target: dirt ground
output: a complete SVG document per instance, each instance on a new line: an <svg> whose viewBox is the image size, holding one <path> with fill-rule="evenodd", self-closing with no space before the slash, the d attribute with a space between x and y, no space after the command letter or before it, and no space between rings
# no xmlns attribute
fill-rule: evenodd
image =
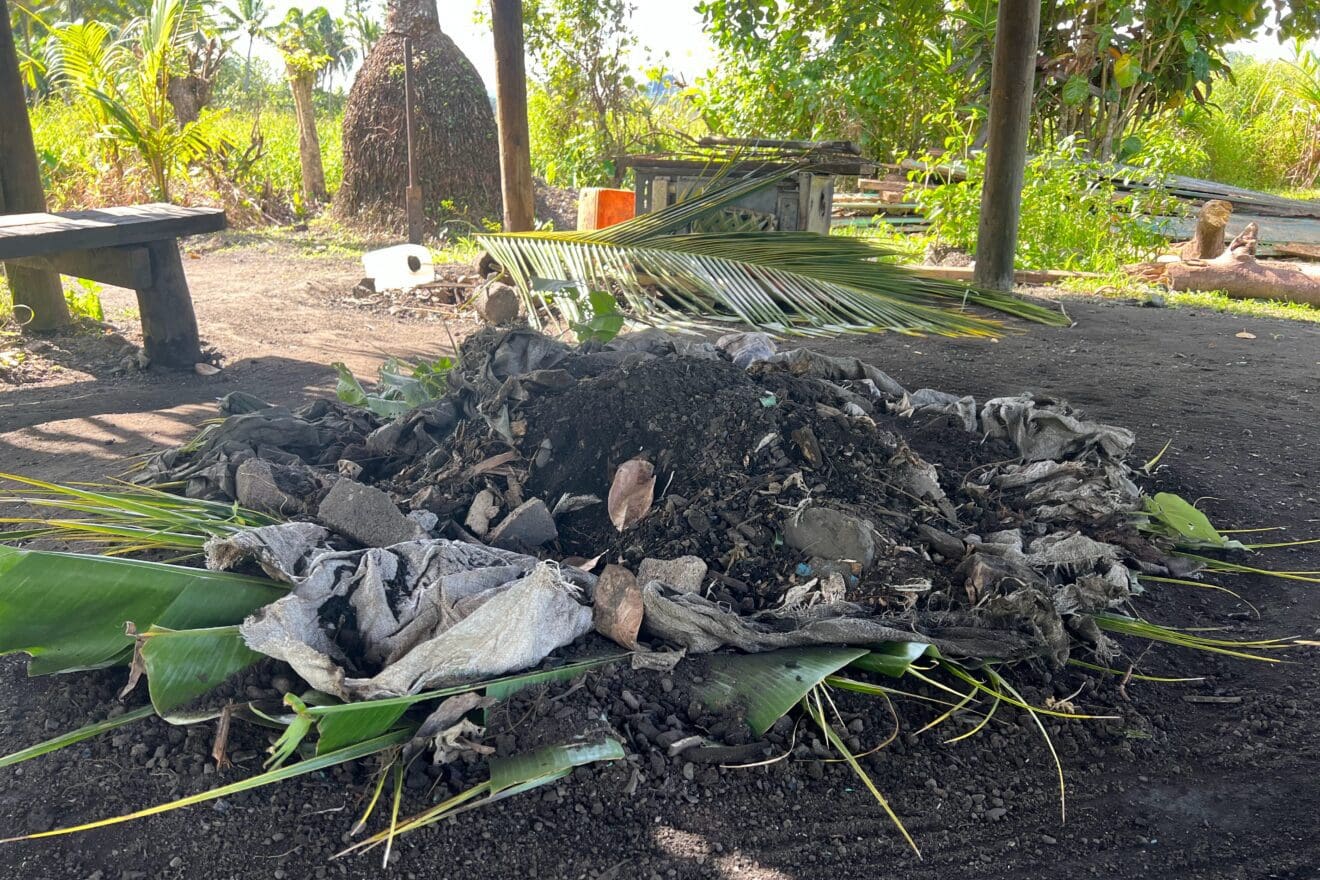
<svg viewBox="0 0 1320 880"><path fill-rule="evenodd" d="M650 754L615 768L581 770L563 783L405 837L396 844L391 876L430 877L738 878L889 877L1144 877L1157 870L1178 878L1320 878L1317 718L1320 678L1313 656L1298 652L1291 664L1267 665L1155 647L1146 657L1145 672L1206 679L1185 684L1128 683L1125 699L1113 681L1083 695L1086 706L1115 712L1120 722L1050 724L1068 778L1067 823L1061 823L1052 765L1027 719L1011 713L987 735L949 746L909 731L866 764L925 852L918 863L850 771L838 764L798 758L757 770L725 770ZM1139 459L1170 443L1160 485L1196 499L1222 527L1286 526L1293 537L1320 536L1320 326L1070 299L1073 329L1034 328L990 342L878 336L816 342L825 353L859 355L913 388L926 386L984 397L1027 390L1064 397L1093 416L1137 431ZM68 362L30 385L0 386L0 469L55 480L93 479L121 470L133 456L188 438L219 396L238 388L291 405L331 391L336 359L367 375L384 354L433 357L449 350L448 335L432 313L398 314L344 303L360 272L352 261L248 248L202 251L186 263L204 338L224 368L219 374L116 373L114 351L89 365L85 348L54 341ZM0 878L300 878L380 876L372 857L329 861L358 812L367 769L336 770L158 817L70 838L0 846ZM247 730L231 746L237 768L217 774L208 760L212 731L151 721L0 772L0 836L32 832L136 809L250 774L260 763L265 736ZM1314 584L1242 577L1231 583L1261 614L1220 593L1168 585L1143 606L1151 618L1172 625L1222 627L1230 637L1297 636L1314 639L1320 630L1320 594ZM21 659L0 661L0 754L118 712L119 672L27 680ZM132 294L109 291L106 317L133 338ZM1320 551L1301 547L1270 556L1279 569L1320 570ZM892 725L884 708L857 711L861 739L882 740ZM618 686L607 672L588 681L602 700ZM1040 686L1066 696L1081 678L1061 676Z"/></svg>

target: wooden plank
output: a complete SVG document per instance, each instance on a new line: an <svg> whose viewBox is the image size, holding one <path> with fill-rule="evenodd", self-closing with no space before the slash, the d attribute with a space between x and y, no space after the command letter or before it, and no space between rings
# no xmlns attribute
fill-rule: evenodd
<svg viewBox="0 0 1320 880"><path fill-rule="evenodd" d="M650 211L658 211L669 206L670 202L670 178L666 176L657 176L652 180L651 193Z"/></svg>
<svg viewBox="0 0 1320 880"><path fill-rule="evenodd" d="M1273 249L1276 254L1310 260L1320 260L1320 244L1311 244L1296 242L1282 242L1274 245Z"/></svg>
<svg viewBox="0 0 1320 880"><path fill-rule="evenodd" d="M680 176L682 172L694 172L708 176L719 170L734 175L763 175L796 167L800 164L774 160L747 160L729 161L722 159L689 159L634 155L620 157L618 161L620 167L630 167L646 172ZM811 162L812 171L819 173L852 176L874 173L875 165L865 160L843 161L831 158Z"/></svg>
<svg viewBox="0 0 1320 880"><path fill-rule="evenodd" d="M707 136L698 139L698 146L706 147L727 146L757 147L772 149L808 151L835 151L860 156L862 151L856 143L849 141L816 141L714 136Z"/></svg>
<svg viewBox="0 0 1320 880"><path fill-rule="evenodd" d="M15 258L12 263L28 268L50 271L65 275L87 279L108 285L136 290L152 285L150 257L147 249L141 245L116 248L98 248L81 251L66 251L38 256Z"/></svg>
<svg viewBox="0 0 1320 880"><path fill-rule="evenodd" d="M903 194L911 184L907 181L859 178L858 183L858 189L864 192L871 192Z"/></svg>
<svg viewBox="0 0 1320 880"><path fill-rule="evenodd" d="M807 231L825 235L829 234L832 211L833 187L833 178L826 175L810 174L808 180L809 196L807 200L807 212L804 216L805 222L802 224Z"/></svg>
<svg viewBox="0 0 1320 880"><path fill-rule="evenodd" d="M45 213L0 215L0 261L61 252L147 243L222 230L227 226L224 210L209 208L188 208L164 204L148 204L55 214Z"/></svg>
<svg viewBox="0 0 1320 880"><path fill-rule="evenodd" d="M1255 222L1259 230L1259 240L1262 246L1272 248L1276 245L1287 243L1302 245L1320 245L1320 220L1297 217L1270 217L1252 213L1234 213L1230 219L1225 233L1230 239L1242 231L1248 223ZM1195 227L1195 217L1153 217L1148 219L1151 226L1173 241L1185 241L1191 238Z"/></svg>

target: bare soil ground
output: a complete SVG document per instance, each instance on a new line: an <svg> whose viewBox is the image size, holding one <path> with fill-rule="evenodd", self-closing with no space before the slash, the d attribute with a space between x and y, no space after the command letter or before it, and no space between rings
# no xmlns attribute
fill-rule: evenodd
<svg viewBox="0 0 1320 880"><path fill-rule="evenodd" d="M759 770L727 770L649 754L614 768L581 770L563 783L409 836L397 843L392 876L657 878L972 877L1081 877L1320 878L1318 748L1313 725L1320 708L1320 675L1312 656L1298 652L1292 665L1264 665L1155 647L1146 658L1147 673L1207 677L1192 684L1128 683L1124 696L1112 681L1085 695L1086 705L1114 710L1121 722L1050 725L1068 774L1068 821L1061 823L1052 767L1027 718L1013 715L987 735L950 746L909 732L866 764L925 851L917 863L854 776L843 765L794 758ZM1073 329L1036 328L992 342L870 337L817 342L815 348L868 359L906 384L987 396L1030 390L1065 397L1095 418L1132 428L1148 457L1168 442L1163 485L1190 498L1213 496L1202 506L1224 527L1286 526L1293 537L1320 536L1320 328L1308 324L1072 300ZM344 304L360 272L352 261L248 248L205 252L187 263L203 335L225 368L218 375L113 373L114 358L73 354L67 367L20 386L0 385L0 469L56 480L95 479L122 469L132 457L188 438L219 396L238 388L286 404L331 392L335 359L368 375L384 354L436 357L450 348L447 333L427 312L397 313ZM168 815L74 837L0 846L0 878L299 878L379 876L373 858L327 861L354 820L369 768L337 770ZM230 744L236 768L216 774L209 760L211 731L152 721L0 773L0 836L36 831L133 810L245 776L259 767L266 736L246 729ZM1320 623L1320 594L1314 584L1241 577L1230 584L1260 608L1259 620L1231 596L1170 585L1150 605L1152 618L1174 625L1222 627L1232 637L1291 635L1314 638ZM21 659L0 661L0 754L120 711L114 696L120 672L27 680ZM852 705L863 740L882 740L893 724L882 705ZM131 293L111 291L106 315L130 337L136 332ZM1320 570L1320 551L1301 547L1272 557L1281 569ZM591 700L615 700L620 681L608 672L589 680ZM1061 676L1038 687L1065 697L1081 679ZM423 798L430 778L409 779L410 797ZM1188 702L1205 695L1241 698L1236 702Z"/></svg>

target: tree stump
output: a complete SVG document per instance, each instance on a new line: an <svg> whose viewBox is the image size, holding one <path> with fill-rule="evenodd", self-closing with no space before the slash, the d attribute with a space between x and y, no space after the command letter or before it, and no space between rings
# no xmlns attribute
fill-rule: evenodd
<svg viewBox="0 0 1320 880"><path fill-rule="evenodd" d="M1193 238L1181 246L1180 255L1183 260L1212 259L1221 255L1225 249L1225 231L1233 209L1231 203L1216 199L1205 202L1200 211Z"/></svg>

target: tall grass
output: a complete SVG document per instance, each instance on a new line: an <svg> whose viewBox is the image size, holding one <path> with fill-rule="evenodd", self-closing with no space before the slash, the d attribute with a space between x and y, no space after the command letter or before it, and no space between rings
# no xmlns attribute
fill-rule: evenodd
<svg viewBox="0 0 1320 880"><path fill-rule="evenodd" d="M1108 273L1118 272L1123 265L1148 259L1166 242L1140 219L1144 213L1162 213L1167 207L1159 190L1121 194L1110 178L1122 171L1111 163L1090 159L1081 140L1066 138L1055 144L1041 147L1028 161L1024 181L1016 262L1018 269L1061 269ZM930 223L930 240L973 252L977 238L985 157L981 152L965 156L966 177L931 187L913 187L911 194ZM931 156L927 162L936 166L942 159Z"/></svg>
<svg viewBox="0 0 1320 880"><path fill-rule="evenodd" d="M76 106L51 99L30 109L33 132L49 206L53 210L71 210L155 200L151 179L146 167L127 159L116 165L106 162L95 141L87 136L85 118ZM245 195L258 200L267 212L295 214L301 212L300 175L297 126L292 110L283 108L264 112L226 110L213 123L218 132L244 150L252 143L254 131L261 137L261 148L250 168L244 172ZM204 171L196 170L176 182L176 201L184 204L232 207L235 196L233 188L217 186L216 180ZM333 192L342 180L342 110L318 119L327 186ZM255 212L239 210L231 220L257 219Z"/></svg>
<svg viewBox="0 0 1320 880"><path fill-rule="evenodd" d="M1184 109L1163 134L1168 139L1199 147L1199 151L1187 150L1189 161L1173 164L1168 171L1209 178L1226 184L1273 191L1286 191L1294 187L1311 185L1306 178L1307 157L1314 148L1318 108L1300 99L1292 90L1301 74L1290 62L1277 60L1263 61L1243 57L1234 59L1232 78L1221 78L1214 83L1207 106L1192 105Z"/></svg>

